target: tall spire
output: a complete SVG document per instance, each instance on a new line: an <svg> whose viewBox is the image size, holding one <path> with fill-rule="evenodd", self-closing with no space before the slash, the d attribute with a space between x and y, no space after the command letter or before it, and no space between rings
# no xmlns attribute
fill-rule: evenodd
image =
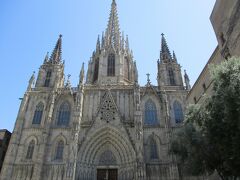
<svg viewBox="0 0 240 180"><path fill-rule="evenodd" d="M126 51L129 51L129 43L128 34L126 37L126 42L125 47Z"/></svg>
<svg viewBox="0 0 240 180"><path fill-rule="evenodd" d="M177 62L177 58L175 52L173 50L173 61Z"/></svg>
<svg viewBox="0 0 240 180"><path fill-rule="evenodd" d="M98 35L96 46L96 52L99 52L101 48L100 41L100 36Z"/></svg>
<svg viewBox="0 0 240 180"><path fill-rule="evenodd" d="M117 9L117 5L115 1L115 0L112 1L112 2L110 15L106 32L106 45L110 47L112 46L116 50L120 48L120 30L118 16Z"/></svg>
<svg viewBox="0 0 240 180"><path fill-rule="evenodd" d="M167 42L165 38L163 33L161 34L162 36L161 49L160 56L161 60L171 60L172 58L170 51L168 47Z"/></svg>
<svg viewBox="0 0 240 180"><path fill-rule="evenodd" d="M60 33L58 40L52 53L50 58L50 62L52 63L56 63L56 64L62 61L62 36Z"/></svg>

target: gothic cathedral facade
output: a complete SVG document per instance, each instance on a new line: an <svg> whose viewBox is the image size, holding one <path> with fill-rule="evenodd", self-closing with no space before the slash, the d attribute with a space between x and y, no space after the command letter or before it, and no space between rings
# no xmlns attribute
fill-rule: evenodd
<svg viewBox="0 0 240 180"><path fill-rule="evenodd" d="M136 62L133 58L133 54L129 47L128 37L120 33L116 1L112 0L111 11L107 28L102 38L98 38L96 48L88 64L88 69L85 74L83 65L80 72L79 83L77 87L72 87L69 78L64 82L64 63L61 56L62 37L60 36L50 57L46 56L43 63L40 67L36 81L34 75L30 79L27 90L22 100L12 136L6 156L0 178L2 180L41 180L120 180L179 180L178 170L174 158L168 152L172 132L182 125L186 105L185 98L190 87L187 74L184 75L185 85L184 85L180 66L174 53L170 53L165 37L162 33L160 59L157 63L158 73L156 86L152 85L149 78L146 85L141 87L138 82L138 73Z"/></svg>

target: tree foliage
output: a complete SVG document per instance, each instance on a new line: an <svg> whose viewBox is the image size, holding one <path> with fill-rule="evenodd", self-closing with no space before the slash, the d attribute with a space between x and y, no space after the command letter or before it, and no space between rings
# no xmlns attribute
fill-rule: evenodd
<svg viewBox="0 0 240 180"><path fill-rule="evenodd" d="M204 103L200 105L195 105L189 106L186 114L184 127L175 133L171 145L170 152L176 155L178 161L181 165L183 172L193 174L191 175L211 174L216 170L222 179L235 179L240 176L240 58L232 58L228 61L226 61L217 66L211 67L211 71L213 83L213 89L212 96L206 99Z"/></svg>

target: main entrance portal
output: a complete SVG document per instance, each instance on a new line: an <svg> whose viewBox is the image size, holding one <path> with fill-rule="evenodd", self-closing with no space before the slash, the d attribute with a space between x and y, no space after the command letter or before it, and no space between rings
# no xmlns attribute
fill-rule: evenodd
<svg viewBox="0 0 240 180"><path fill-rule="evenodd" d="M97 180L117 180L118 173L117 169L97 169Z"/></svg>

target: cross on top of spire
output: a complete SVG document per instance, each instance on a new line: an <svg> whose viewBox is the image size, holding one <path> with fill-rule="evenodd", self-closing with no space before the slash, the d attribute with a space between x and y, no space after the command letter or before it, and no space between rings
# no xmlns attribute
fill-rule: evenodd
<svg viewBox="0 0 240 180"><path fill-rule="evenodd" d="M150 74L149 73L145 74L147 75L147 82L149 85L150 81Z"/></svg>

